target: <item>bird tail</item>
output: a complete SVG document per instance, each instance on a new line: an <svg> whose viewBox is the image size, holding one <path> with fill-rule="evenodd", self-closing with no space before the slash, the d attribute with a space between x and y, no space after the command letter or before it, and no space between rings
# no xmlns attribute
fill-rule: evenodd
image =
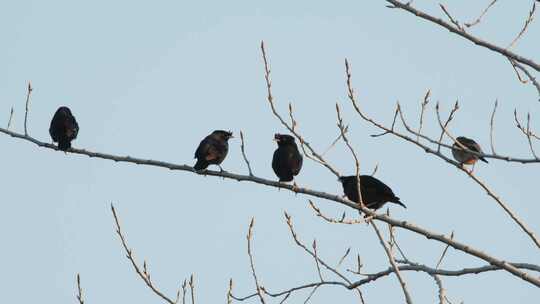
<svg viewBox="0 0 540 304"><path fill-rule="evenodd" d="M399 197L395 197L390 201L401 206L404 208L407 208L405 204L404 204L400 201Z"/></svg>
<svg viewBox="0 0 540 304"><path fill-rule="evenodd" d="M198 159L195 165L194 164L194 169L198 171L202 170L207 168L209 164L203 159Z"/></svg>
<svg viewBox="0 0 540 304"><path fill-rule="evenodd" d="M60 140L58 143L58 148L63 151L66 151L71 148L71 144L69 140Z"/></svg>
<svg viewBox="0 0 540 304"><path fill-rule="evenodd" d="M479 159L484 162L487 163L489 162L483 157L480 157Z"/></svg>

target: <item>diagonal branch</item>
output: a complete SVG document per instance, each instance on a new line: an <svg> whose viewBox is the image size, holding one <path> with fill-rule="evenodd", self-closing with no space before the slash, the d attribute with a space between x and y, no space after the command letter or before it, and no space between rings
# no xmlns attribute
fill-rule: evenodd
<svg viewBox="0 0 540 304"><path fill-rule="evenodd" d="M420 18L436 24L447 29L451 32L460 36L470 41L475 44L483 47L528 66L540 72L540 64L531 59L524 57L506 49L481 39L465 32L451 24L439 18L434 17L426 13L415 8L408 3L403 3L396 0L385 0L393 5L393 7L401 9L415 15Z"/></svg>
<svg viewBox="0 0 540 304"><path fill-rule="evenodd" d="M409 304L413 303L410 295L406 286L406 283L403 278L395 261L391 251L390 250L386 244L384 239L378 228L374 222L370 222L374 230L375 231L380 242L383 247L396 276L397 277L402 289L407 303Z"/></svg>
<svg viewBox="0 0 540 304"><path fill-rule="evenodd" d="M299 140L302 147L304 146L308 148L309 152L312 154L316 161L324 166L334 174L338 177L340 176L339 172L333 167L324 159L322 155L318 154L304 138L296 131L295 126L296 124L292 116L292 109L290 105L289 112L292 120L292 126L287 123L277 111L275 107L272 93L271 88L270 69L263 40L261 43L261 49L264 62L265 73L265 77L267 89L267 99L270 105L272 112L278 119L284 127L285 127ZM306 152L305 155L311 158Z"/></svg>
<svg viewBox="0 0 540 304"><path fill-rule="evenodd" d="M115 222L116 228L116 232L120 239L123 247L126 253L128 259L131 263L135 271L138 275L151 290L158 296L170 304L176 304L176 302L169 298L156 288L151 280L150 275L147 270L146 263L145 261L144 263L142 271L136 262L133 256L132 250L128 247L127 242L122 232L118 217L114 207L111 203L111 208Z"/></svg>

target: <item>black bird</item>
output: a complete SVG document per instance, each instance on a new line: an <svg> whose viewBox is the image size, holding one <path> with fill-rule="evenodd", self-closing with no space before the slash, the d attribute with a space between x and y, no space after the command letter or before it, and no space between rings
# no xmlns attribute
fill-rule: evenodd
<svg viewBox="0 0 540 304"><path fill-rule="evenodd" d="M455 142L452 147L452 152L453 156L456 160L462 164L470 165L474 165L479 159L487 164L488 162L484 157L480 157L464 150ZM456 141L460 143L468 149L475 152L483 153L482 149L478 143L471 139L466 137L461 136L456 138Z"/></svg>
<svg viewBox="0 0 540 304"><path fill-rule="evenodd" d="M303 161L303 157L299 152L293 136L282 134L275 134L273 139L277 142L278 146L273 155L272 163L272 167L280 182L289 182L293 180L294 176L298 175L302 167Z"/></svg>
<svg viewBox="0 0 540 304"><path fill-rule="evenodd" d="M197 160L196 164L194 165L194 169L198 171L205 169L212 164L218 165L223 172L223 170L220 165L225 158L228 152L228 140L233 137L233 133L229 131L219 130L215 130L209 135L204 138L200 143L195 153L195 157Z"/></svg>
<svg viewBox="0 0 540 304"><path fill-rule="evenodd" d="M385 203L389 202L397 204L405 208L406 207L387 185L375 178L369 175L360 175L360 188L364 205L369 208L377 210L382 207ZM344 192L349 200L359 203L359 199L357 187L357 176L343 176L338 179L342 184Z"/></svg>
<svg viewBox="0 0 540 304"><path fill-rule="evenodd" d="M66 151L71 148L71 141L75 139L77 136L79 129L78 123L68 107L62 106L56 112L53 117L50 125L49 132L53 142L58 142L58 148L63 151Z"/></svg>

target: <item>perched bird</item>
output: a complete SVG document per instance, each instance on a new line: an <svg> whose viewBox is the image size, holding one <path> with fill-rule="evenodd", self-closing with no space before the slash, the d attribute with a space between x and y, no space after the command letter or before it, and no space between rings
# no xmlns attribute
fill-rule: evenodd
<svg viewBox="0 0 540 304"><path fill-rule="evenodd" d="M197 160L196 164L194 165L194 169L198 171L205 169L212 164L218 165L223 172L223 170L220 165L223 161L227 155L228 151L228 140L233 137L233 133L229 131L219 130L215 130L209 135L204 138L200 143L195 153L195 157Z"/></svg>
<svg viewBox="0 0 540 304"><path fill-rule="evenodd" d="M58 148L63 151L66 151L71 148L71 141L75 139L77 136L79 129L78 123L68 107L62 106L56 112L53 117L50 125L49 132L53 142L58 142Z"/></svg>
<svg viewBox="0 0 540 304"><path fill-rule="evenodd" d="M299 152L293 136L282 134L275 134L273 139L277 142L278 146L273 155L272 163L272 167L280 182L289 182L293 180L294 176L298 175L302 167L303 161L303 157Z"/></svg>
<svg viewBox="0 0 540 304"><path fill-rule="evenodd" d="M455 142L452 147L452 153L455 160L462 164L470 165L474 165L479 159L487 164L489 162L485 158L466 151L460 146ZM482 149L481 149L480 145L473 140L466 137L461 136L456 138L456 140L468 149L475 152L483 153Z"/></svg>
<svg viewBox="0 0 540 304"><path fill-rule="evenodd" d="M388 202L394 203L406 208L406 207L387 185L375 178L369 175L360 175L360 188L364 205L371 209L378 209ZM349 200L359 203L359 199L357 187L357 176L343 176L338 179L342 184L344 192Z"/></svg>

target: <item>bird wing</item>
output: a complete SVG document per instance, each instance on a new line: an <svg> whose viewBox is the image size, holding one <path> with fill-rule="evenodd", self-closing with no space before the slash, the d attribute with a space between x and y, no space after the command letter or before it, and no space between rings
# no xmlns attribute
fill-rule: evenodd
<svg viewBox="0 0 540 304"><path fill-rule="evenodd" d="M477 152L482 153L482 149L481 149L480 145L473 140L468 138L460 138L459 142L461 143L470 150L473 151Z"/></svg>
<svg viewBox="0 0 540 304"><path fill-rule="evenodd" d="M302 167L303 163L303 159L302 155L299 154L298 151L291 151L290 154L290 156L288 160L289 165L292 170L293 175L298 175Z"/></svg>
<svg viewBox="0 0 540 304"><path fill-rule="evenodd" d="M203 159L207 161L215 160L219 158L219 152L216 146L216 142L210 138L207 137L202 141L201 142L195 153L195 158L199 159Z"/></svg>

